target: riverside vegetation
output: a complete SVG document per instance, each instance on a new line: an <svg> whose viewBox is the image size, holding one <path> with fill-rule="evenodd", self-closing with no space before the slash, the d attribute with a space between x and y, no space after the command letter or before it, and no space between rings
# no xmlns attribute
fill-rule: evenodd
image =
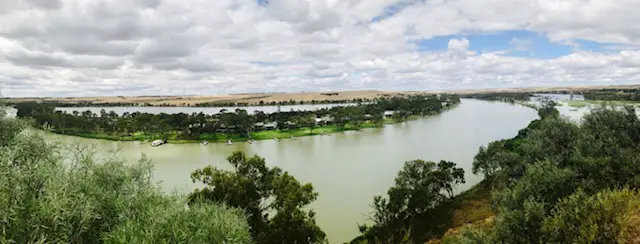
<svg viewBox="0 0 640 244"><path fill-rule="evenodd" d="M221 204L205 204L200 201L194 201L189 208L185 208L187 202L185 198L177 195L164 195L151 180L152 166L145 157L137 164L129 166L117 158L97 159L90 150L81 146L65 148L47 142L40 134L28 129L29 125L25 120L7 119L0 110L0 232L0 243L224 243L252 243L250 228L241 209L227 207Z"/></svg>
<svg viewBox="0 0 640 244"><path fill-rule="evenodd" d="M385 195L373 198L372 223L359 226L362 234L351 243L422 243L426 241L450 243L633 243L640 239L640 194L637 189L640 184L640 121L631 106L621 109L602 107L585 116L581 124L576 124L562 118L549 101L537 109L541 119L533 121L514 138L492 142L486 147L481 147L474 160L473 173L486 176L485 182L455 197L452 192L457 184L464 182L464 172L452 162L408 161L398 174L395 183ZM204 187L184 198L161 195L151 183L143 164L128 167L117 161L95 164L89 152L76 160L81 167L76 169L60 162L59 151L28 131L24 121L3 119L0 124L2 139L2 180L11 179L12 185L4 181L0 202L7 204L0 214L2 229L7 234L3 242L22 242L121 243L221 243L220 238L231 238L239 243L324 243L324 233L315 224L313 211L304 209L318 196L310 184L303 184L279 168L267 168L263 158L234 153L228 159L234 170L226 171L210 167L195 171L191 176L194 181L204 183ZM458 227L468 219L486 217L493 220L466 226L446 236L447 230ZM485 216L459 214L482 210ZM466 203L479 203L483 206L467 206ZM68 188L83 194L69 194ZM226 217L212 217L211 211ZM242 215L234 209L245 210ZM179 207L188 202L188 208Z"/></svg>
<svg viewBox="0 0 640 244"><path fill-rule="evenodd" d="M278 112L267 114L258 110L251 114L244 110L226 111L211 115L200 113L189 114L181 113L174 114L126 113L119 115L114 112L101 111L100 115L87 111L69 114L55 110L55 104L29 102L14 104L18 111L18 117L34 119L36 124L48 126L55 133L100 139L119 140L144 140L163 139L175 143L207 141L216 142L231 140L238 141L255 140L313 135L381 126L386 123L391 123L421 116L436 114L459 103L459 98L455 96L413 95L415 96L380 98L371 103L360 104L313 111L296 111ZM386 117L382 114L386 111L393 111L392 115ZM275 127L271 129L265 127L271 124Z"/></svg>
<svg viewBox="0 0 640 244"><path fill-rule="evenodd" d="M184 103L179 104L175 103L160 103L138 102L123 102L119 101L113 102L104 102L86 101L70 102L62 100L54 100L42 101L48 104L58 107L129 107L133 106L154 107L184 107L188 106L193 107L231 107L254 106L302 105L309 104L334 104L357 103L364 103L373 102L375 99L367 98L357 98L353 99L312 100L308 101L302 100L298 101L294 100L278 101L268 101L266 102L261 100L256 103L240 102L225 101L205 102L192 104ZM256 99L254 96L249 99ZM267 94L264 98L269 97Z"/></svg>
<svg viewBox="0 0 640 244"><path fill-rule="evenodd" d="M27 121L20 119L8 119L0 112L0 229L0 243L227 243L231 244L262 243L325 243L325 235L315 223L313 211L303 210L305 206L315 200L317 194L310 184L302 184L280 168L266 168L264 159L257 156L249 157L238 151L227 158L235 170L231 172L208 167L193 173L192 180L204 183L205 187L186 196L176 195L165 195L151 179L152 166L144 156L138 164L129 166L114 156L102 160L97 158L90 148L79 145L69 145L65 147L48 143L38 131L30 129Z"/></svg>

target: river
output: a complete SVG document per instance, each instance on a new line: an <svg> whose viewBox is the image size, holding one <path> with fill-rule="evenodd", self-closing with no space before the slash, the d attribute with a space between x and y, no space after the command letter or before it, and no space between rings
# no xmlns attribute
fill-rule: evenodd
<svg viewBox="0 0 640 244"><path fill-rule="evenodd" d="M318 224L327 233L330 243L343 243L359 235L357 225L366 222L374 196L384 194L393 183L396 175L406 160L421 159L434 161L445 160L453 161L465 170L466 183L458 187L457 192L465 190L479 182L481 178L471 173L473 159L479 147L492 141L512 137L538 117L536 111L524 106L497 102L463 99L459 106L442 114L403 123L388 125L384 128L366 129L322 136L302 137L296 140L260 141L254 144L238 143L229 146L224 144L170 144L155 148L139 142L114 142L53 135L53 139L68 142L94 143L100 152L119 147L121 156L131 162L137 161L143 153L150 157L155 166L154 178L159 181L163 189L169 191L176 189L181 192L187 192L197 187L190 181L190 172L208 165L230 169L225 158L236 149L265 157L268 165L281 167L302 182L311 182L320 196L311 206L315 211Z"/></svg>

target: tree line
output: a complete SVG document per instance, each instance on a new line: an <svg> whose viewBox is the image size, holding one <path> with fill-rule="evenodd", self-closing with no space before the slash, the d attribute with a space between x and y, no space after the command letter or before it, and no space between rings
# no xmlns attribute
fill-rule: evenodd
<svg viewBox="0 0 640 244"><path fill-rule="evenodd" d="M32 102L13 104L18 110L17 116L21 118L33 118L38 125L47 124L55 133L66 134L102 134L126 137L139 132L166 140L170 135L175 134L177 139L190 139L194 140L217 134L222 136L239 135L246 138L250 138L252 132L268 129L263 124L271 123L276 125L276 129L283 130L303 127L312 129L320 125L328 124L340 127L349 126L357 127L367 121L376 124L383 124L383 111L394 111L393 118L400 120L406 119L411 115L421 116L438 113L445 107L459 103L459 98L452 96L417 96L380 98L371 103L362 103L351 106L343 106L321 109L314 111L285 111L270 113L256 111L252 114L242 109L231 111L224 110L216 114L193 113L189 114L184 113L170 114L162 113L158 114L144 113L139 112L118 114L113 111L108 112L103 110L98 114L89 111L68 113L56 110L54 104Z"/></svg>
<svg viewBox="0 0 640 244"><path fill-rule="evenodd" d="M301 100L293 100L293 99L285 101L265 101L261 100L256 103L240 102L211 102L197 103L192 106L199 107L225 107L248 106L281 106L294 105L317 104L336 104L359 103L368 103L376 101L370 98L355 98L353 99L336 99L328 100L330 99L321 100L317 100L313 99L309 101Z"/></svg>
<svg viewBox="0 0 640 244"><path fill-rule="evenodd" d="M606 89L608 90L589 91L583 93L586 100L600 100L611 101L615 100L630 101L640 101L640 90L636 89Z"/></svg>
<svg viewBox="0 0 640 244"><path fill-rule="evenodd" d="M151 107L237 107L260 106L284 106L314 104L337 104L360 103L369 103L375 101L375 99L369 98L355 98L353 99L331 99L317 100L313 99L308 101L302 100L270 101L261 100L257 102L224 101L203 102L192 104L184 102L179 104L175 102L171 103L166 102L162 103L136 102L100 102L88 101L68 102L57 100L38 101L41 103L46 103L52 106L59 107L132 107L136 106ZM14 102L9 104L14 104L22 102Z"/></svg>
<svg viewBox="0 0 640 244"><path fill-rule="evenodd" d="M518 101L529 101L533 94L525 92L494 92L490 93L486 93L464 94L459 97L465 98L469 98L482 100L495 101L499 101L512 103Z"/></svg>

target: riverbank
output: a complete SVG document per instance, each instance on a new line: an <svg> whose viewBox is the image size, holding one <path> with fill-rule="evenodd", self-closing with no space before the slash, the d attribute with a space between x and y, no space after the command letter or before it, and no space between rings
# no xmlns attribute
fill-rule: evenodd
<svg viewBox="0 0 640 244"><path fill-rule="evenodd" d="M457 195L451 200L450 205L446 208L448 212L448 220L443 222L446 226L446 230L440 238L436 238L428 241L429 244L446 243L453 236L466 228L473 227L477 229L486 230L490 228L493 224L493 219L495 215L492 209L491 182L485 179L467 190ZM363 244L367 243L362 235L352 240L349 244ZM433 219L424 219L420 221L426 222L433 221Z"/></svg>
<svg viewBox="0 0 640 244"><path fill-rule="evenodd" d="M468 190L454 197L452 205L452 217L447 231L439 238L428 241L427 244L446 243L451 243L450 239L457 234L468 228L485 231L493 227L495 214L492 209L492 190L490 181L485 179Z"/></svg>
<svg viewBox="0 0 640 244"><path fill-rule="evenodd" d="M358 126L347 124L344 126L329 125L310 128L305 128L278 130L268 130L250 133L252 139L257 140L284 139L308 136L325 135L347 131L352 131L370 128L381 128L388 124L392 124L417 119L421 116L411 116L405 120L399 121L385 118L382 124L378 125L371 122L365 122ZM249 140L249 137L240 134L230 133L226 134L222 133L204 133L200 135L199 139L180 139L180 133L174 131L167 134L167 143L176 144L201 143L203 140L211 143L225 143L229 140L236 142L245 142ZM138 132L130 135L123 136L98 133L77 133L59 132L53 131L54 133L63 135L74 136L93 139L98 139L114 141L150 141L158 139L162 135L151 135Z"/></svg>
<svg viewBox="0 0 640 244"><path fill-rule="evenodd" d="M250 133L252 140L286 139L286 138L307 136L322 135L340 132L364 129L369 128L383 127L383 125L376 125L370 122L366 122L357 127L349 124L342 127L333 125L321 126L313 128L304 128L280 130L268 130ZM167 138L167 143L177 144L198 143L205 141L212 143L224 143L230 140L234 142L245 142L249 140L248 136L232 133L204 133L200 135L199 139L180 139L180 134L174 131L165 135ZM113 135L98 133L63 133L54 131L54 133L59 134L94 139L98 139L116 141L151 141L163 137L160 135L151 135L138 132L125 136ZM395 123L394 121L385 119L384 124L390 124Z"/></svg>
<svg viewBox="0 0 640 244"><path fill-rule="evenodd" d="M128 135L113 135L102 133L78 133L59 131L51 131L57 134L80 137L85 138L115 141L152 141L163 137L168 139L166 143L177 144L200 143L204 141L212 143L226 143L229 139L233 142L246 142L250 139L257 140L285 139L308 136L325 135L347 131L355 131L370 128L381 128L388 124L393 124L418 119L424 117L442 114L442 113L457 107L460 103L445 107L437 113L423 116L412 115L403 120L398 121L390 118L384 118L381 124L377 124L369 121L364 122L359 125L353 125L348 123L343 126L329 125L320 126L312 128L307 127L303 128L278 130L267 130L255 132L251 132L249 137L243 134L229 133L204 133L200 135L198 139L182 139L180 132L174 131L163 134L147 134L140 132L132 133Z"/></svg>

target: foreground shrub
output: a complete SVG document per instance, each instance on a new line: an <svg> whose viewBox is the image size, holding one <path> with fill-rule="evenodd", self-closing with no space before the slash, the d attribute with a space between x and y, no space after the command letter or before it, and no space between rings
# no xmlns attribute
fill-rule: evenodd
<svg viewBox="0 0 640 244"><path fill-rule="evenodd" d="M104 160L97 160L91 150L83 146L64 148L48 142L43 136L30 131L17 119L0 119L0 133L3 139L0 150L0 243L199 243L246 243L251 242L247 225L243 215L239 211L216 205L206 207L196 206L190 208L176 196L165 196L151 179L152 167L148 160L143 158L138 164L127 165L114 156Z"/></svg>
<svg viewBox="0 0 640 244"><path fill-rule="evenodd" d="M591 196L587 195L584 191L580 191L560 201L556 206L551 216L545 221L543 229L548 236L551 243L637 243L640 239L640 195L636 190L622 189L624 190L611 191L607 190Z"/></svg>

